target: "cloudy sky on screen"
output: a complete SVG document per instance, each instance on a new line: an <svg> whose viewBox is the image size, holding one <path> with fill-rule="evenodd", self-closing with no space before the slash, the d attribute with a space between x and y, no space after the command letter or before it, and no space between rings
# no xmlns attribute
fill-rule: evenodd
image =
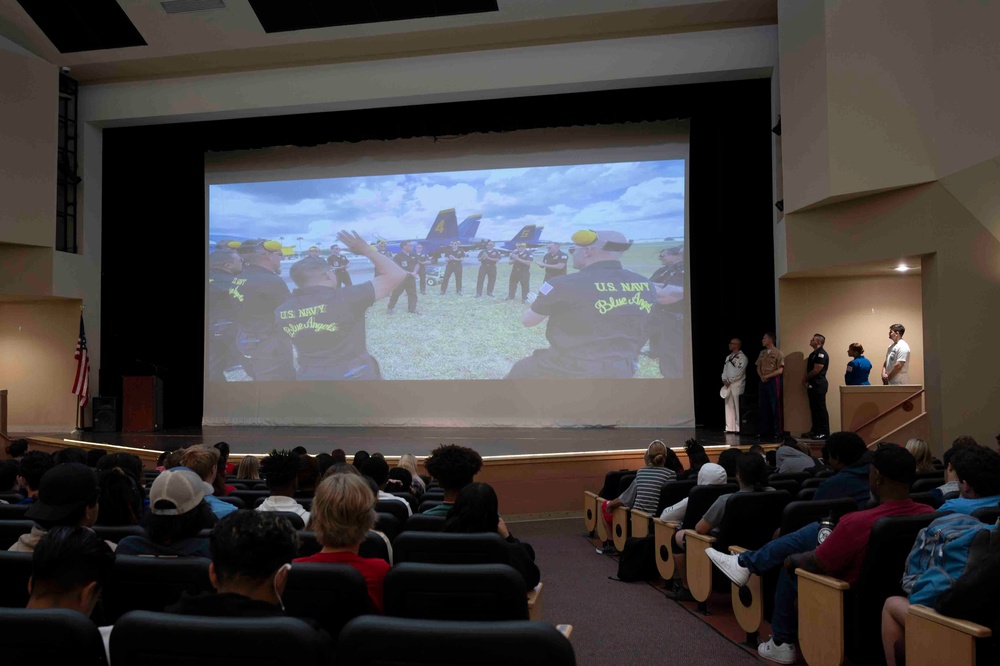
<svg viewBox="0 0 1000 666"><path fill-rule="evenodd" d="M356 230L369 241L378 237L390 239L425 238L439 209L455 208L458 222L475 213L483 214L477 237L508 240L528 223L545 227L543 238L567 242L574 230L610 228L620 230L632 239L659 239L684 236L684 160L519 168L217 185L210 186L210 232L242 238L262 237L272 239L283 237L285 245L293 245L300 236L303 244L330 244L336 231L344 228Z"/></svg>

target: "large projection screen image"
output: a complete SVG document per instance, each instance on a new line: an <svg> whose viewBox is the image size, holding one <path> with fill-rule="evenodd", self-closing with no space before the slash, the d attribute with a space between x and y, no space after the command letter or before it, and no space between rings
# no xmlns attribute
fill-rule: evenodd
<svg viewBox="0 0 1000 666"><path fill-rule="evenodd" d="M580 389L621 395L622 381L662 393L664 410L644 415L642 424L687 425L692 422L686 259L686 151L672 144L632 150L594 149L468 160L406 161L371 168L359 163L323 167L234 170L219 176L210 170L207 184L206 423L372 424L381 412L403 424L454 424L579 425L565 410ZM477 396L492 406L462 420L460 404ZM391 406L399 401L427 405L416 414Z"/></svg>

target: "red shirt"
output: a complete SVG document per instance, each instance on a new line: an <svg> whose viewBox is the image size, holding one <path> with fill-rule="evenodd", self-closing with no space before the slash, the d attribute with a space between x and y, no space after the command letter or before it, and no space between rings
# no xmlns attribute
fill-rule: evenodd
<svg viewBox="0 0 1000 666"><path fill-rule="evenodd" d="M325 553L321 552L308 557L294 559L293 562L314 563L347 564L358 570L364 577L370 597L379 612L383 612L383 581L390 568L389 563L379 558L363 558L353 553L346 552Z"/></svg>
<svg viewBox="0 0 1000 666"><path fill-rule="evenodd" d="M853 585L857 581L867 550L872 527L878 519L891 516L905 516L931 513L935 510L930 506L907 499L884 502L872 509L850 513L842 517L833 531L817 549L815 553L817 559L830 574L836 576Z"/></svg>

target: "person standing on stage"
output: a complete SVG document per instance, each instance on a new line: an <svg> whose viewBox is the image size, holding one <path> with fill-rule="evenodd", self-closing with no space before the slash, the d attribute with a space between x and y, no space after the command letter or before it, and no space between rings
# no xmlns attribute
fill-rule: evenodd
<svg viewBox="0 0 1000 666"><path fill-rule="evenodd" d="M241 304L237 328L237 348L243 369L250 378L256 381L289 381L295 378L291 345L275 324L274 310L291 295L285 281L280 277L282 252L280 242L261 238L242 242L238 251L244 267L240 275L233 278L230 294Z"/></svg>
<svg viewBox="0 0 1000 666"><path fill-rule="evenodd" d="M339 245L335 244L330 247L330 254L327 260L328 264L335 269L335 274L338 281L338 287L347 286L352 286L352 281L347 269L349 263L349 259L341 255Z"/></svg>
<svg viewBox="0 0 1000 666"><path fill-rule="evenodd" d="M825 336L815 333L809 343L813 350L807 359L806 366L807 372L801 383L806 387L810 407L812 426L810 431L802 435L803 438L818 440L826 439L829 435L829 416L826 403L828 384L826 376L829 364L829 358L824 348Z"/></svg>
<svg viewBox="0 0 1000 666"><path fill-rule="evenodd" d="M484 280L486 283L486 295L492 298L496 279L497 269L497 264L500 259L500 252L495 249L492 241L486 241L486 245L484 249L479 252L478 259L480 262L480 266L477 279L476 298L482 297L483 292Z"/></svg>
<svg viewBox="0 0 1000 666"><path fill-rule="evenodd" d="M853 359L848 363L845 375L845 384L849 386L856 385L870 385L869 376L872 366L870 361L864 357L864 347L859 343L850 343L847 354Z"/></svg>
<svg viewBox="0 0 1000 666"><path fill-rule="evenodd" d="M512 266L509 282L509 292L507 300L514 300L518 285L521 285L522 303L526 302L530 286L530 269L532 262L533 253L525 243L519 243L516 250L510 253L510 262Z"/></svg>
<svg viewBox="0 0 1000 666"><path fill-rule="evenodd" d="M391 315L401 294L405 291L408 299L408 312L412 314L419 314L417 310L416 276L419 271L419 264L416 257L411 251L412 241L403 241L400 245L401 252L395 256L394 260L407 274L403 280L392 292L386 312Z"/></svg>
<svg viewBox="0 0 1000 666"><path fill-rule="evenodd" d="M655 305L649 321L649 357L657 359L661 376L665 378L679 378L683 376L683 349L685 304L682 299L668 305ZM683 260L684 246L679 245L659 251L659 259L662 265L651 275L650 280L659 287L671 286L684 289L684 264Z"/></svg>
<svg viewBox="0 0 1000 666"><path fill-rule="evenodd" d="M241 303L230 294L234 278L242 272L243 264L237 253L229 249L213 251L209 256L209 306L208 311L210 332L208 351L208 376L210 381L225 381L224 371L236 362L235 344L237 331L236 327Z"/></svg>
<svg viewBox="0 0 1000 666"><path fill-rule="evenodd" d="M271 315L285 339L296 348L298 366L297 379L303 381L382 379L378 363L369 353L366 344L366 311L377 300L388 297L409 275L402 267L370 246L358 234L341 231L337 237L351 252L370 258L378 274L373 280L347 287L339 287L333 269L308 258L296 262L291 269L291 276L297 288L292 295L273 310Z"/></svg>
<svg viewBox="0 0 1000 666"><path fill-rule="evenodd" d="M759 436L763 439L769 438L780 439L783 430L782 381L782 376L784 368L784 357L781 351L776 347L774 333L765 333L762 339L762 344L764 348L760 353L756 362L756 367L760 382L758 397L759 427Z"/></svg>
<svg viewBox="0 0 1000 666"><path fill-rule="evenodd" d="M889 337L892 342L887 351L884 366L882 372L882 380L883 384L891 385L908 384L909 380L908 369L909 365L910 349L907 342L902 339L905 332L905 327L898 323L890 326Z"/></svg>
<svg viewBox="0 0 1000 666"><path fill-rule="evenodd" d="M419 267L418 273L419 279L419 292L422 296L426 294L426 286L427 282L426 273L426 268L431 262L430 256L424 253L424 246L418 243L415 247L415 251L414 255L418 263Z"/></svg>
<svg viewBox="0 0 1000 666"><path fill-rule="evenodd" d="M725 361L722 376L723 388L722 392L725 401L726 433L740 433L740 421L739 398L744 393L746 369L749 361L741 349L741 339L733 338L729 344L729 354Z"/></svg>
<svg viewBox="0 0 1000 666"><path fill-rule="evenodd" d="M457 294L461 295L462 291L463 261L466 255L465 251L459 248L459 241L455 240L450 243L450 247L445 250L446 266L441 285L441 295L446 293L450 276L454 274Z"/></svg>
<svg viewBox="0 0 1000 666"><path fill-rule="evenodd" d="M545 269L544 281L548 281L552 278L563 275L566 275L569 258L567 254L561 251L559 243L555 242L548 243L548 253L544 255L541 261L536 262L539 266Z"/></svg>

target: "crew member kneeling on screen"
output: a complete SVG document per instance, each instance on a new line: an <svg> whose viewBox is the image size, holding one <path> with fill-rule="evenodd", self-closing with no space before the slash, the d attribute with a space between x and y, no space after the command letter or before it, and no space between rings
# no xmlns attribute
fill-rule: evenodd
<svg viewBox="0 0 1000 666"><path fill-rule="evenodd" d="M507 376L514 379L553 377L578 378L630 378L634 376L640 349L646 340L645 325L655 304L669 304L682 298L682 289L675 287L658 288L647 278L623 268L619 258L632 245L621 232L584 230L573 233L572 265L579 271L544 282L531 306L521 316L525 327L535 326L548 318L546 335L551 347L537 350L529 357L516 362Z"/></svg>
<svg viewBox="0 0 1000 666"><path fill-rule="evenodd" d="M378 276L368 282L339 289L335 269L313 260L303 259L292 266L290 275L297 288L292 295L272 313L275 321L297 352L297 379L307 381L361 379L381 379L378 362L367 351L365 313L375 301L387 297L409 275L397 263L374 249L355 233L341 231L337 237L352 253L366 256L375 266Z"/></svg>
<svg viewBox="0 0 1000 666"><path fill-rule="evenodd" d="M289 381L295 378L291 345L275 325L273 314L276 307L289 297L290 293L284 279L280 276L282 252L281 244L275 240L253 239L242 243L237 249L244 266L242 273L233 278L230 295L241 304L237 328L237 348L243 369L253 381ZM313 259L309 259L314 263L320 263Z"/></svg>

